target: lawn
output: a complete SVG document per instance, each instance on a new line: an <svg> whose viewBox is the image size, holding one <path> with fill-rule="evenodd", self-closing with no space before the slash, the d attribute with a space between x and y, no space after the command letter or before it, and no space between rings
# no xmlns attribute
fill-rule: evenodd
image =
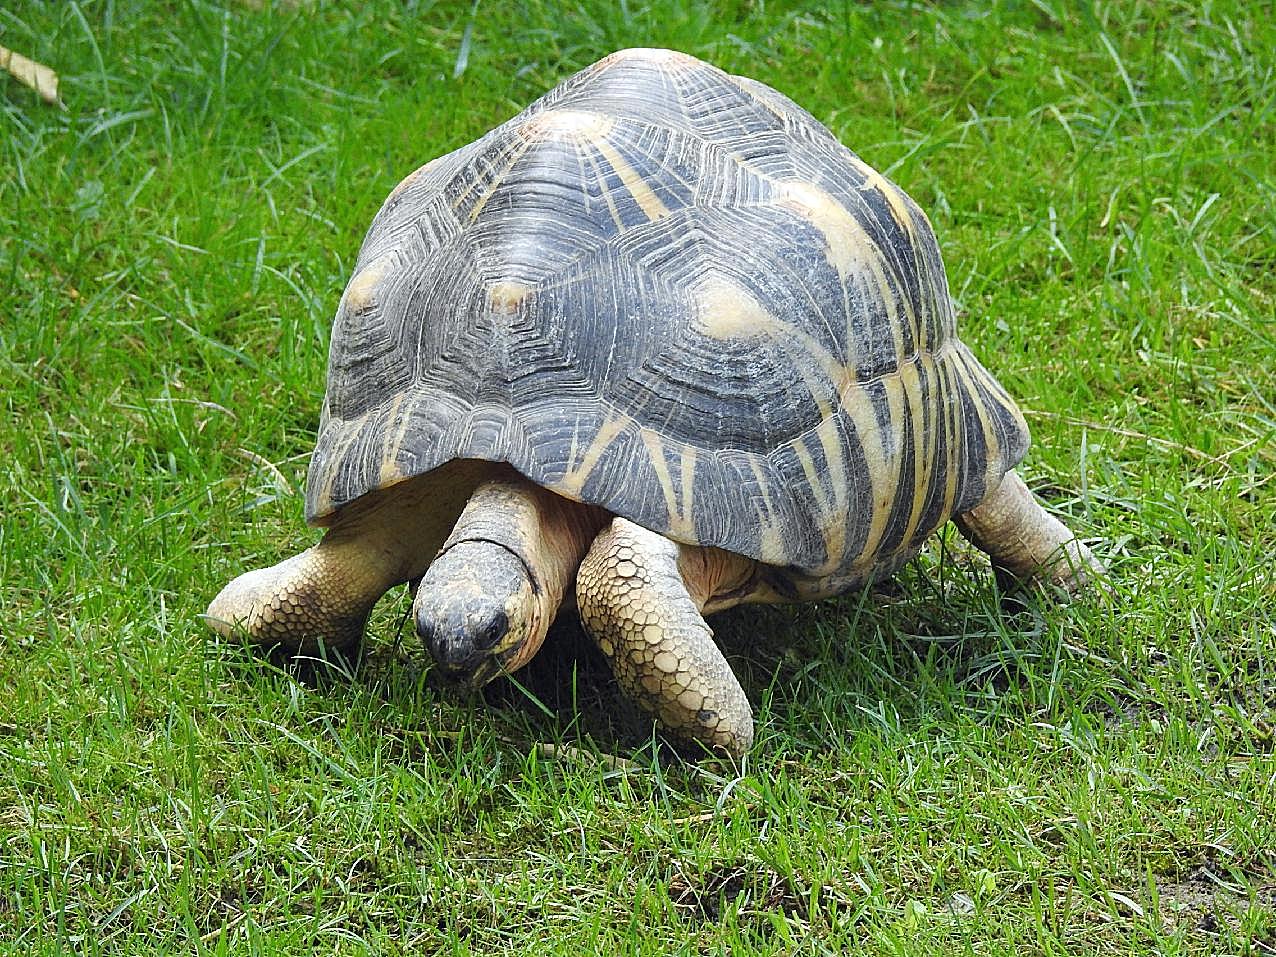
<svg viewBox="0 0 1276 957"><path fill-rule="evenodd" d="M15 2L0 9L0 44L57 68L67 109L51 108L13 81L0 82L0 652L0 950L18 954L713 953L1276 955L1276 11L1266 2L677 3L419 2ZM1111 601L1005 600L985 560L949 530L889 585L819 605L728 612L716 626L758 714L759 742L742 767L679 757L620 699L603 662L567 622L527 670L471 699L438 681L404 620L401 591L379 605L359 661L287 668L211 637L199 617L212 595L240 569L272 563L315 540L302 521L301 487L321 408L329 323L367 225L393 184L429 158L465 144L607 51L633 45L677 47L787 92L928 210L942 245L964 340L1022 403L1035 437L1023 474L1111 567Z"/></svg>

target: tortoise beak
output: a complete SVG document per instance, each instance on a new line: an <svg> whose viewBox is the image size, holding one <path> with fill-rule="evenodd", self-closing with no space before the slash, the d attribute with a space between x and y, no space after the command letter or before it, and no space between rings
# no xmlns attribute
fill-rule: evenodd
<svg viewBox="0 0 1276 957"><path fill-rule="evenodd" d="M497 657L488 657L483 660L472 670L464 674L453 673L462 686L471 691L477 691L504 672L503 664Z"/></svg>
<svg viewBox="0 0 1276 957"><path fill-rule="evenodd" d="M515 670L507 666L515 656L517 649L511 649L507 651L491 653L484 655L472 656L460 664L454 666L436 659L444 672L453 682L471 691L477 691L498 677Z"/></svg>

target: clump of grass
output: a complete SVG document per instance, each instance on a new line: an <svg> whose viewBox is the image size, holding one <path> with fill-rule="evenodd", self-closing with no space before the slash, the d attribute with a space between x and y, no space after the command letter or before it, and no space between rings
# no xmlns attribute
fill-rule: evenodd
<svg viewBox="0 0 1276 957"><path fill-rule="evenodd" d="M3 86L0 193L0 371L4 374L0 536L0 942L18 953L545 951L664 952L1261 954L1276 948L1274 470L1276 31L1262 7L1225 3L874 5L497 4L157 4L123 0L99 4L24 4L0 12L0 41L60 70L67 112L48 110L16 83ZM307 544L298 495L320 408L328 321L367 223L391 186L426 159L469 141L572 72L619 46L674 46L774 85L795 98L926 207L943 244L964 337L1024 405L1037 438L1026 473L1112 565L1113 604L1003 608L989 571L953 536L939 541L889 589L821 605L726 616L718 627L759 710L761 744L741 772L679 762L619 700L598 660L567 626L519 681L471 701L435 687L412 642L398 640L401 598L378 609L364 660L290 672L209 639L197 615L234 572Z"/></svg>

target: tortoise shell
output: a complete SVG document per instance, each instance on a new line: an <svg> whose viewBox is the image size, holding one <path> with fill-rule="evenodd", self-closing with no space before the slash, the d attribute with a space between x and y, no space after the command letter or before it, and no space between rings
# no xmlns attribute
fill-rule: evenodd
<svg viewBox="0 0 1276 957"><path fill-rule="evenodd" d="M683 543L718 546L812 578L860 581L903 563L949 517L974 506L1026 452L1028 431L1014 403L958 339L939 249L927 219L914 202L789 99L763 85L670 50L629 50L614 54L580 72L474 143L427 163L395 188L370 227L335 318L323 418L307 481L307 520L321 525L356 498L463 458L509 463L533 481L570 499L592 503Z"/></svg>

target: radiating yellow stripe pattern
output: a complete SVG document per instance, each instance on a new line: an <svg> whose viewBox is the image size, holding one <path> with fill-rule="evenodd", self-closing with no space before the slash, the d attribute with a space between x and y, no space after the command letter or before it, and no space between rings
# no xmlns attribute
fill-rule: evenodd
<svg viewBox="0 0 1276 957"><path fill-rule="evenodd" d="M970 507L1024 453L1028 432L1014 403L958 339L936 237L922 212L903 191L846 149L811 116L777 92L677 53L636 50L617 53L571 78L479 141L428 164L397 187L370 230L337 316L323 423L307 486L307 514L319 523L357 496L464 457L505 461L564 496L599 505L681 541L733 549L773 566L802 595L838 591L895 566L956 510Z"/></svg>

